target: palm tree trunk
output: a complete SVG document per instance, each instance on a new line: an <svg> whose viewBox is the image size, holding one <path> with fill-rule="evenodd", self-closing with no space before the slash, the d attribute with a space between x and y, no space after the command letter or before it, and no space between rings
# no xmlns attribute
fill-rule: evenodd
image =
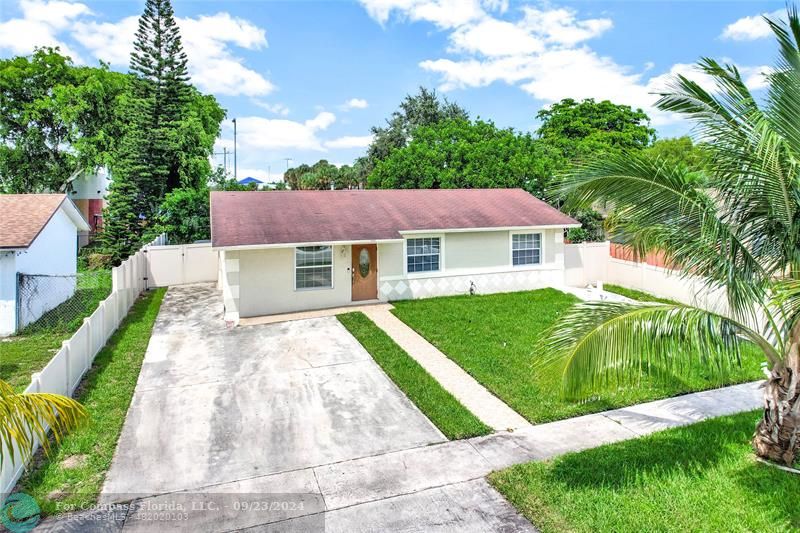
<svg viewBox="0 0 800 533"><path fill-rule="evenodd" d="M754 450L761 457L790 467L800 459L800 338L796 335L791 336L785 360L773 368L765 386L765 401L764 416L757 426L753 441Z"/></svg>

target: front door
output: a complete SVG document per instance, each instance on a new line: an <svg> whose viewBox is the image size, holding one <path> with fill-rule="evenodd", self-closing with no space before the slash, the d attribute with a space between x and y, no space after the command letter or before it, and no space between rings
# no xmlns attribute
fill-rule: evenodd
<svg viewBox="0 0 800 533"><path fill-rule="evenodd" d="M362 245L352 245L352 301L377 299L377 244L364 244Z"/></svg>

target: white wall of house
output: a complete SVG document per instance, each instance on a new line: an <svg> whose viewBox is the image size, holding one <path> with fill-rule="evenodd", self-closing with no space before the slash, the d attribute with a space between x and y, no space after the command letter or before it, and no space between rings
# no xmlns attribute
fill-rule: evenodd
<svg viewBox="0 0 800 533"><path fill-rule="evenodd" d="M101 168L94 172L86 172L71 182L72 190L68 195L72 200L104 199L108 192L108 187L110 183L110 176L106 168Z"/></svg>
<svg viewBox="0 0 800 533"><path fill-rule="evenodd" d="M28 248L14 252L13 260L4 259L2 269L2 301L0 307L6 309L11 306L11 319L5 316L10 313L4 313L3 324L0 328L0 334L13 333L15 323L24 326L38 319L42 314L58 305L73 295L75 290L75 276L77 269L77 230L75 225L63 209L59 209ZM35 296L31 294L33 289L26 291L24 287L17 288L16 273L54 276L37 282ZM31 295L28 299L23 297L20 316L16 317L16 297L18 290L21 295Z"/></svg>
<svg viewBox="0 0 800 533"><path fill-rule="evenodd" d="M295 289L295 248L280 248L234 251L233 256L238 256L238 287L232 292L237 292L239 300L238 311L240 317L246 317L347 305L351 302L351 245L335 245L332 250L333 264L333 288L309 289ZM232 268L232 252L228 251L226 255L226 265ZM228 273L229 279L232 273Z"/></svg>
<svg viewBox="0 0 800 533"><path fill-rule="evenodd" d="M530 229L518 231L478 231L454 232L407 235L406 237L441 237L441 268L438 272L406 273L405 242L389 243L379 243L378 282L380 300L397 300L470 293L471 288L481 294L535 289L547 286L564 285L564 246L562 229ZM541 263L536 265L513 266L511 256L511 236L515 233L542 233Z"/></svg>
<svg viewBox="0 0 800 533"><path fill-rule="evenodd" d="M524 233L542 233L541 263L534 265L512 266L511 242L513 231L476 231L416 234L405 237L439 236L441 240L440 270L436 272L406 273L406 241L378 242L378 298L383 301L469 293L472 286L477 293L505 292L564 285L564 253L563 230L555 228L520 231ZM296 289L295 284L295 247L279 248L223 250L220 256L218 284L223 293L226 320L235 322L240 318L347 305L351 304L351 244L333 245L332 287L319 289Z"/></svg>

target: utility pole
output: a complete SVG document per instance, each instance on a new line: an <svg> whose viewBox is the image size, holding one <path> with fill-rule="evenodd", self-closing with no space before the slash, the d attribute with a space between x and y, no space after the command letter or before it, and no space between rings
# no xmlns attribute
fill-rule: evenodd
<svg viewBox="0 0 800 533"><path fill-rule="evenodd" d="M272 165L268 164L268 174L267 178L268 178L267 182L270 183L271 183L271 166Z"/></svg>
<svg viewBox="0 0 800 533"><path fill-rule="evenodd" d="M292 158L284 158L284 159L286 162L286 170L289 170L289 164L291 160L292 162Z"/></svg>
<svg viewBox="0 0 800 533"><path fill-rule="evenodd" d="M223 147L223 166L226 177L227 175L227 148L225 147Z"/></svg>
<svg viewBox="0 0 800 533"><path fill-rule="evenodd" d="M234 159L234 179L238 180L237 165L237 122L236 118L233 119L234 133L234 155L233 153Z"/></svg>

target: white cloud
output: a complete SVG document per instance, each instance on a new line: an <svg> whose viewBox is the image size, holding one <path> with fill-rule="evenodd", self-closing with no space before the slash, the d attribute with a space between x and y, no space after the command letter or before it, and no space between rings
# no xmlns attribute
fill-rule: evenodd
<svg viewBox="0 0 800 533"><path fill-rule="evenodd" d="M138 16L129 16L114 23L91 21L77 22L72 29L72 37L83 46L92 52L96 58L116 66L124 66L128 65L133 45L134 35L138 26Z"/></svg>
<svg viewBox="0 0 800 533"><path fill-rule="evenodd" d="M91 14L91 10L85 4L61 1L22 0L19 5L23 18L14 18L0 23L0 49L5 49L16 55L30 54L37 47L59 47L63 53L69 56L77 63L85 62L80 54L58 37L59 33L77 19Z"/></svg>
<svg viewBox="0 0 800 533"><path fill-rule="evenodd" d="M579 43L599 36L613 27L613 22L608 18L578 20L574 10L565 8L542 10L529 7L523 7L525 15L520 25L532 33L542 36L547 42L573 46Z"/></svg>
<svg viewBox="0 0 800 533"><path fill-rule="evenodd" d="M247 168L242 168L236 169L240 180L246 177L253 177L267 183L272 183L280 181L283 181L283 173L269 170L266 168L249 167Z"/></svg>
<svg viewBox="0 0 800 533"><path fill-rule="evenodd" d="M274 91L274 85L259 73L243 65L243 60L235 55L230 47L237 47L249 50L258 50L267 46L265 30L244 19L233 17L229 13L221 12L213 15L202 15L196 18L177 18L183 45L189 60L190 74L193 82L203 90L211 93L229 95L262 96ZM128 64L138 23L138 16L130 16L113 23L92 21L81 22L74 25L72 35L75 39L92 52L97 58L119 66Z"/></svg>
<svg viewBox="0 0 800 533"><path fill-rule="evenodd" d="M743 17L728 25L724 28L720 38L739 41L750 41L765 38L771 36L772 32L764 17L777 18L781 16L784 12L779 10L771 13L764 13L759 15Z"/></svg>
<svg viewBox="0 0 800 533"><path fill-rule="evenodd" d="M541 52L545 48L542 40L534 35L529 31L512 23L492 18L487 18L474 24L465 25L452 33L450 37L451 45L450 50L454 52L479 53L488 56L500 56Z"/></svg>
<svg viewBox="0 0 800 533"><path fill-rule="evenodd" d="M0 50L5 49L16 55L30 54L36 47L47 46L58 47L78 63L85 63L84 58L72 47L67 44L70 38L89 51L93 57L119 67L128 66L139 16L130 16L111 22L99 21L86 4L59 0L21 0L18 5L23 16L0 22ZM227 95L265 96L274 90L274 85L260 73L245 66L242 58L234 53L235 48L259 50L267 46L266 31L245 19L234 17L224 11L211 15L203 15L193 18L178 18L183 44L189 60L189 69L192 80L202 91Z"/></svg>
<svg viewBox="0 0 800 533"><path fill-rule="evenodd" d="M713 89L712 81L686 64L673 65L667 72L656 72L653 62L648 62L638 69L617 63L612 57L599 54L587 44L589 40L599 37L613 28L613 21L608 18L581 18L575 10L568 8L537 8L526 6L521 8L522 16L516 20L499 19L486 13L450 29L448 52L454 56L424 60L419 64L422 69L439 74L441 91L487 86L498 81L519 87L536 99L549 103L566 98L608 100L644 109L657 126L677 121L677 115L660 111L654 107L658 94L675 74L681 73ZM740 70L750 89L762 88L765 82L760 74L766 68L742 66Z"/></svg>
<svg viewBox="0 0 800 533"><path fill-rule="evenodd" d="M42 22L54 28L63 28L69 25L70 21L83 15L88 15L92 13L88 6L82 3L56 0L49 1L35 0L22 0L20 3L20 8L26 20Z"/></svg>
<svg viewBox="0 0 800 533"><path fill-rule="evenodd" d="M259 100L255 99L251 101L253 104L274 114L284 116L288 116L290 111L288 107L281 103L272 103L266 102Z"/></svg>
<svg viewBox="0 0 800 533"><path fill-rule="evenodd" d="M271 119L255 116L237 118L237 139L240 146L246 148L263 150L278 149L290 149L325 151L323 143L317 135L335 122L336 118L334 114L324 111L312 118L303 122L294 121L283 119Z"/></svg>
<svg viewBox="0 0 800 533"><path fill-rule="evenodd" d="M368 107L368 103L366 99L358 98L352 98L343 104L342 109L364 109Z"/></svg>
<svg viewBox="0 0 800 533"><path fill-rule="evenodd" d="M363 148L369 146L373 139L373 135L368 135L364 136L345 136L324 142L326 148L336 149Z"/></svg>
<svg viewBox="0 0 800 533"><path fill-rule="evenodd" d="M370 16L383 25L387 22L394 11L402 18L412 21L425 21L430 22L442 29L451 29L481 18L486 14L486 10L503 12L507 7L507 2L494 0L359 0Z"/></svg>

